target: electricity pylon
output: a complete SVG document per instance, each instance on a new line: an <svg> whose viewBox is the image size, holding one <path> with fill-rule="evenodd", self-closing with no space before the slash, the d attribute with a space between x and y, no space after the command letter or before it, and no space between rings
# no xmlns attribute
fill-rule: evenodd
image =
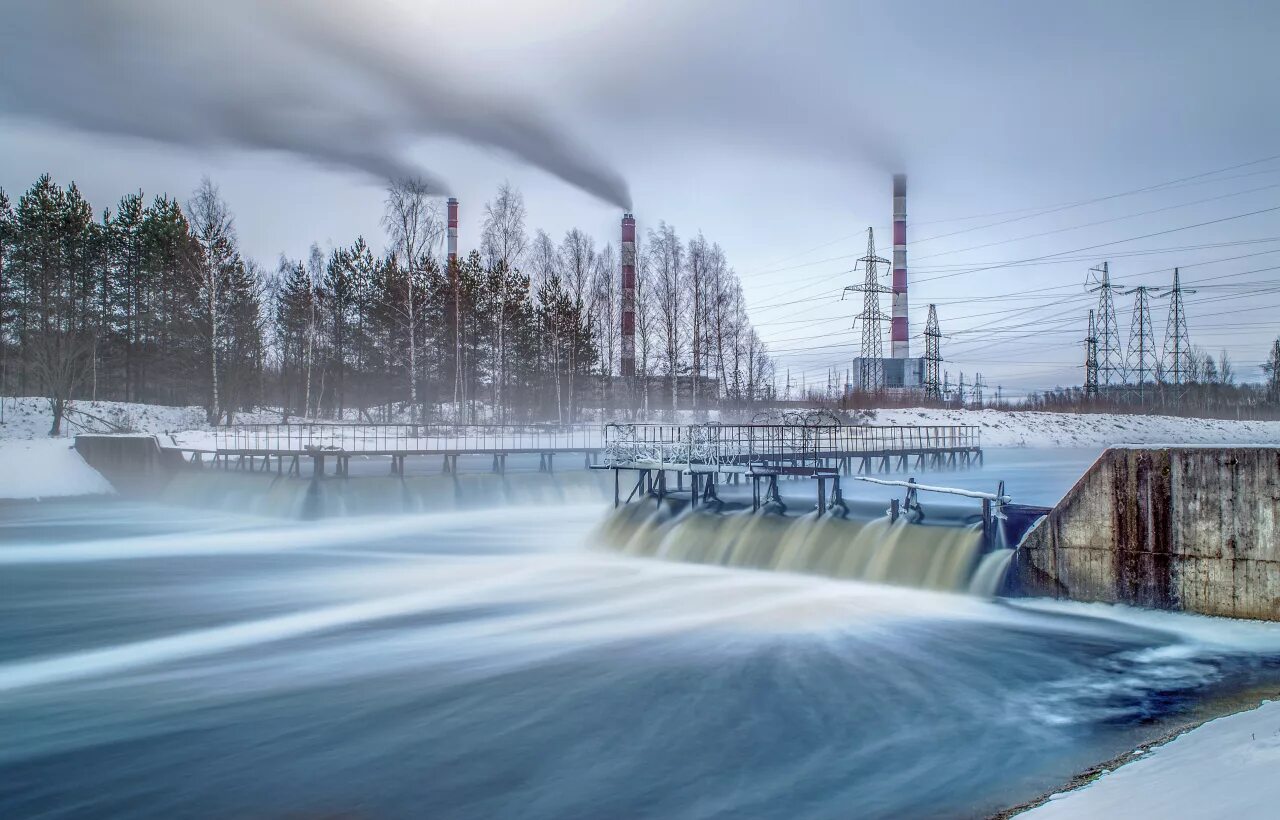
<svg viewBox="0 0 1280 820"><path fill-rule="evenodd" d="M1085 359L1085 397L1092 400L1097 399L1099 386L1098 342L1096 328L1095 311L1089 310L1088 333L1084 341L1086 350Z"/></svg>
<svg viewBox="0 0 1280 820"><path fill-rule="evenodd" d="M1147 286L1139 286L1124 292L1128 295L1135 295L1135 304L1132 318L1127 363L1128 371L1134 375L1138 398L1140 402L1145 398L1146 382L1149 376L1154 383L1159 377L1159 360L1155 350L1148 295L1154 288Z"/></svg>
<svg viewBox="0 0 1280 820"><path fill-rule="evenodd" d="M1098 347L1098 366L1100 381L1103 386L1125 383L1126 377L1124 357L1120 345L1113 294L1121 288L1110 282L1108 261L1090 269L1087 284L1089 292L1099 292L1097 327Z"/></svg>
<svg viewBox="0 0 1280 820"><path fill-rule="evenodd" d="M942 385L940 375L940 365L942 361L941 348L941 333L937 316L935 304L929 304L928 317L925 331L924 378L924 389L926 399L937 401L942 400Z"/></svg>
<svg viewBox="0 0 1280 820"><path fill-rule="evenodd" d="M887 320L880 308L880 295L892 292L892 288L879 282L878 266L890 264L888 260L876 255L872 228L868 228L867 255L857 261L864 266L865 275L863 285L845 286L844 292L861 292L864 296L863 311L854 318L862 322L861 356L859 377L859 388L868 393L878 393L884 388L882 323Z"/></svg>
<svg viewBox="0 0 1280 820"><path fill-rule="evenodd" d="M1183 293L1195 293L1197 290L1181 288L1179 270L1175 267L1173 286L1163 295L1171 296L1170 309L1166 329L1164 348L1164 371L1175 386L1181 386L1191 370L1191 348L1182 297Z"/></svg>

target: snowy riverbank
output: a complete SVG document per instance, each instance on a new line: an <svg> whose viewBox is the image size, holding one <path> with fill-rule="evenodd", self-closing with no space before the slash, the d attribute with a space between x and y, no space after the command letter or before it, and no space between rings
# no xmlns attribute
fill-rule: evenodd
<svg viewBox="0 0 1280 820"><path fill-rule="evenodd" d="M1257 708L1215 719L1180 735L1165 745L1134 751L1132 760L1078 789L1051 796L1048 801L1016 816L1033 820L1049 820L1094 817L1170 817L1191 818L1271 816L1280 801L1280 778L1274 776L1280 764L1280 702L1267 702Z"/></svg>
<svg viewBox="0 0 1280 820"><path fill-rule="evenodd" d="M42 440L0 440L0 499L46 498L106 494L115 492L105 478L85 462L67 439L46 439Z"/></svg>
<svg viewBox="0 0 1280 820"><path fill-rule="evenodd" d="M1075 414L1016 411L911 408L873 411L863 417L864 423L883 425L941 425L972 424L981 428L984 447L1104 447L1110 445L1197 445L1280 446L1280 421L1247 421L1116 414ZM114 402L75 401L64 427L65 436L83 432L136 432L166 435L208 431L202 408ZM33 439L46 437L51 421L47 400L31 398L3 398L4 420L0 424L0 439ZM280 422L280 412L270 409L237 414L238 423Z"/></svg>

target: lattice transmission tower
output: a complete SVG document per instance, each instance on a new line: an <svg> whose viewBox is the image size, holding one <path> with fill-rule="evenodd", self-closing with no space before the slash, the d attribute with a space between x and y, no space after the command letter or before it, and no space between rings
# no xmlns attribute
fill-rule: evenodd
<svg viewBox="0 0 1280 820"><path fill-rule="evenodd" d="M854 318L862 322L861 357L859 364L858 382L860 391L871 393L881 392L884 385L882 324L889 319L880 310L880 298L882 294L892 293L892 288L879 282L879 265L888 265L890 261L876 255L872 228L868 228L867 255L857 261L863 265L865 273L863 284L844 287L845 292L862 292L864 297L862 312Z"/></svg>
<svg viewBox="0 0 1280 820"><path fill-rule="evenodd" d="M1175 267L1173 286L1164 294L1171 298L1166 330L1163 355L1164 375L1176 386L1181 386L1192 369L1191 358L1191 348L1182 296L1185 293L1195 293L1196 290L1183 288L1180 284L1180 271Z"/></svg>
<svg viewBox="0 0 1280 820"><path fill-rule="evenodd" d="M986 386L982 374L979 372L975 374L975 378L971 393L973 405L980 409L984 406L984 400L983 391Z"/></svg>
<svg viewBox="0 0 1280 820"><path fill-rule="evenodd" d="M1104 262L1089 270L1088 284L1093 285L1088 291L1099 293L1097 327L1099 380L1102 386L1107 386L1124 384L1126 380L1125 361L1120 343L1113 294L1121 288L1111 283L1109 276L1109 262Z"/></svg>
<svg viewBox="0 0 1280 820"><path fill-rule="evenodd" d="M940 372L942 359L941 350L941 333L935 304L929 304L926 328L924 332L925 342L924 365L924 389L926 398L935 401L941 401L943 397L943 386Z"/></svg>
<svg viewBox="0 0 1280 820"><path fill-rule="evenodd" d="M1098 344L1096 325L1095 311L1090 309L1088 321L1088 334L1084 340L1085 348L1085 394L1088 399L1096 399L1098 395L1099 383Z"/></svg>
<svg viewBox="0 0 1280 820"><path fill-rule="evenodd" d="M1134 295L1135 299L1128 350L1127 365L1128 372L1133 375L1139 401L1144 399L1148 377L1155 383L1160 379L1159 360L1155 346L1150 312L1149 293L1155 289L1148 286L1139 286L1124 292L1128 295Z"/></svg>
<svg viewBox="0 0 1280 820"><path fill-rule="evenodd" d="M957 390L957 406L962 408L965 406L966 386L964 374L962 370L959 374L959 378Z"/></svg>

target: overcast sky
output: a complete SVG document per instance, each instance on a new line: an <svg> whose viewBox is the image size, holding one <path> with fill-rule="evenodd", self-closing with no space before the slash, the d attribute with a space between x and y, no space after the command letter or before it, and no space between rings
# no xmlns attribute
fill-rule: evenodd
<svg viewBox="0 0 1280 820"><path fill-rule="evenodd" d="M505 179L524 191L531 225L558 236L575 225L614 242L623 206L633 206L642 231L660 219L720 242L743 279L753 319L792 379L824 383L831 367L843 378L860 336L849 327L857 305L839 298L871 225L887 251L892 171L907 172L912 345L919 353L927 303L937 303L951 378L978 373L1010 393L1080 381L1089 266L1106 259L1122 284L1165 284L1175 264L1200 292L1186 297L1193 343L1229 352L1250 380L1280 326L1280 59L1274 56L1280 6L1269 2L713 2L551 0L442 2L89 0L42 3L0 0L0 185L15 199L42 171L78 184L100 211L131 190L187 197L205 173L218 183L234 211L244 250L270 268L281 253L300 257L311 243L345 244L361 233L379 247L384 178L412 171L462 200L462 247L475 243L483 203ZM1157 299L1152 311L1160 346L1168 303ZM1118 316L1127 341L1130 296Z"/></svg>

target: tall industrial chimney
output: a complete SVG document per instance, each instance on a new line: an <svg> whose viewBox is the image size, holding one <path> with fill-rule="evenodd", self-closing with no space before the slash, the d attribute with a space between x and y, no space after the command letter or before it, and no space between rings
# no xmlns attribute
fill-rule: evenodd
<svg viewBox="0 0 1280 820"><path fill-rule="evenodd" d="M891 332L891 356L896 359L910 358L906 252L906 174L894 174L893 180L893 254Z"/></svg>
<svg viewBox="0 0 1280 820"><path fill-rule="evenodd" d="M457 256L458 226L458 199L450 197L447 201L447 261L451 263L456 262Z"/></svg>
<svg viewBox="0 0 1280 820"><path fill-rule="evenodd" d="M635 308L636 304L635 241L635 217L630 213L624 213L621 223L621 264L622 286L621 327L621 374L624 379L633 379L635 375Z"/></svg>

